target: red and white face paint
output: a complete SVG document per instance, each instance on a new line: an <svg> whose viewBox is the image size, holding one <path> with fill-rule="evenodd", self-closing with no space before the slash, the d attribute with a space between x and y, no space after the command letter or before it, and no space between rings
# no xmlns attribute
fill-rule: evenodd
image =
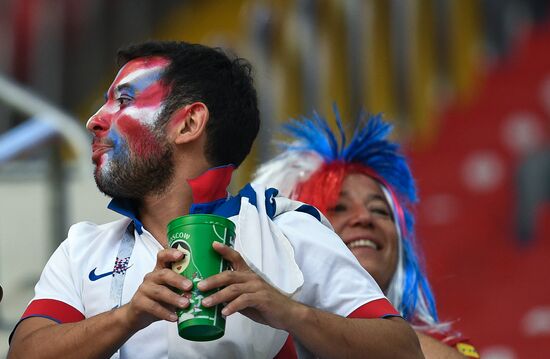
<svg viewBox="0 0 550 359"><path fill-rule="evenodd" d="M171 61L163 57L155 56L133 59L123 66L108 90L105 104L89 120L86 126L93 135L92 152L92 159L96 166L95 177L101 190L110 195L111 188L115 188L114 195L126 192L116 192L118 187L123 191L125 182L130 178L137 178L141 175L144 180L148 180L144 175L155 172L155 166L166 165L165 163L155 163L167 158L167 142L157 125L164 108L163 102L170 89L161 81L163 73ZM135 186L141 187L136 181Z"/></svg>
<svg viewBox="0 0 550 359"><path fill-rule="evenodd" d="M106 94L106 103L88 120L87 127L94 135L92 159L100 171L102 166L108 166L110 158L118 156L146 158L157 154L160 150L158 143L152 131L163 109L162 102L168 93L168 89L161 81L161 76L170 61L162 57L149 57L132 60L122 67Z"/></svg>

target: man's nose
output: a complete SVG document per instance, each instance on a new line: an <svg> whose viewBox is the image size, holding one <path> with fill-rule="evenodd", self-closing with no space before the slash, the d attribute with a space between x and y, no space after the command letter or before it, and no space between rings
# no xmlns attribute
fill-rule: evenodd
<svg viewBox="0 0 550 359"><path fill-rule="evenodd" d="M87 130L91 132L95 136L100 137L104 134L110 129L111 123L102 112L101 110L89 119L86 125Z"/></svg>

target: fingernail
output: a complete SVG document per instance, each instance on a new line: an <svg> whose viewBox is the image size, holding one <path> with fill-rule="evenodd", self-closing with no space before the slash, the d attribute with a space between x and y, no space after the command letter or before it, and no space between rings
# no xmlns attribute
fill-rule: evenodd
<svg viewBox="0 0 550 359"><path fill-rule="evenodd" d="M209 306L210 305L212 301L211 298L206 298L202 300L202 304L205 306Z"/></svg>
<svg viewBox="0 0 550 359"><path fill-rule="evenodd" d="M186 279L184 279L183 282L183 289L188 290L190 290L192 287L192 282L190 280Z"/></svg>
<svg viewBox="0 0 550 359"><path fill-rule="evenodd" d="M172 321L176 321L177 319L177 318L176 314L170 314L169 319Z"/></svg>
<svg viewBox="0 0 550 359"><path fill-rule="evenodd" d="M223 308L221 312L222 314L222 315L226 316L228 312L228 309L227 308Z"/></svg>
<svg viewBox="0 0 550 359"><path fill-rule="evenodd" d="M205 280L202 281L197 284L197 286L198 288L202 290L202 289L206 287L207 284Z"/></svg>
<svg viewBox="0 0 550 359"><path fill-rule="evenodd" d="M183 307L187 305L188 303L188 299L183 297L181 297L177 300L179 307Z"/></svg>

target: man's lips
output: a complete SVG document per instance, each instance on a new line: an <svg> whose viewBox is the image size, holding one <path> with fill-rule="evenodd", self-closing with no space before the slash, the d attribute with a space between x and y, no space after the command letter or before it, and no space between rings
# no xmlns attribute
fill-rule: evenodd
<svg viewBox="0 0 550 359"><path fill-rule="evenodd" d="M112 146L105 144L98 143L96 144L92 144L92 158L94 161L98 159L105 153L112 149Z"/></svg>

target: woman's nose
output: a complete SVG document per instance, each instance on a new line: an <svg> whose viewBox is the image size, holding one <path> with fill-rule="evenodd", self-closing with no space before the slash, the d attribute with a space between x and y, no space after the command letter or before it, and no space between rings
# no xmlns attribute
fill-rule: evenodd
<svg viewBox="0 0 550 359"><path fill-rule="evenodd" d="M372 215L370 212L366 207L362 206L358 206L353 210L353 214L352 223L354 224L363 225L367 225L372 223Z"/></svg>

